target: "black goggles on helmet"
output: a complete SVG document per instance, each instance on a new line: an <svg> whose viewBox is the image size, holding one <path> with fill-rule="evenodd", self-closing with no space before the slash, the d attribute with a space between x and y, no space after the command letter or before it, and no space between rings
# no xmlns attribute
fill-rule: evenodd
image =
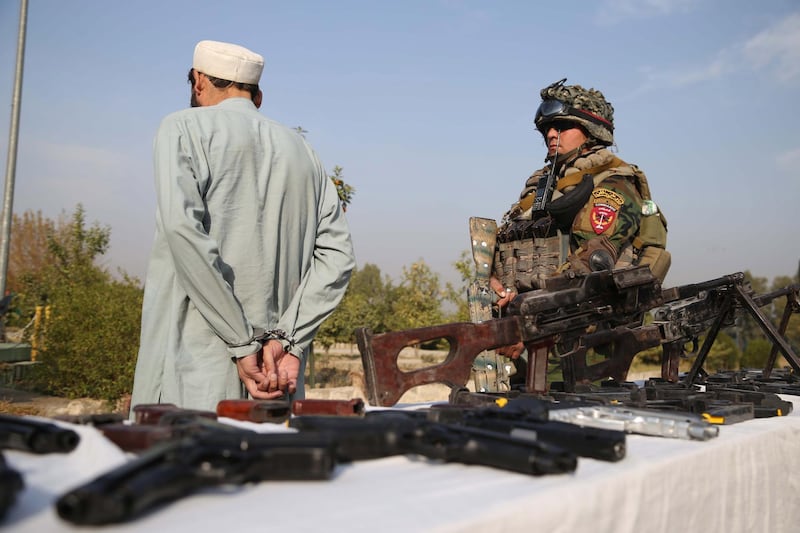
<svg viewBox="0 0 800 533"><path fill-rule="evenodd" d="M535 117L535 125L540 129L545 124L554 120L561 119L569 120L570 117L584 119L603 127L613 132L613 126L610 122L595 114L584 110L572 107L559 100L551 99L543 101L537 110Z"/></svg>

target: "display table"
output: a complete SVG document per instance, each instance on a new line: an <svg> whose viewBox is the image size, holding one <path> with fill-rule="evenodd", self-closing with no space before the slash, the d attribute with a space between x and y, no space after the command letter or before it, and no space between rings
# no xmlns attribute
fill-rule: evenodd
<svg viewBox="0 0 800 533"><path fill-rule="evenodd" d="M262 531L421 531L630 532L800 532L800 398L780 395L795 404L790 416L753 420L720 428L719 436L706 442L628 435L626 458L616 464L581 458L574 474L534 477L477 466L434 463L421 458L401 456L337 466L334 477L329 481L277 482L208 491L176 501L130 523L92 530L190 532L247 530ZM67 425L81 434L81 444L70 454L35 455L13 451L4 451L10 466L23 474L26 485L0 529L35 533L79 530L59 518L53 504L60 495L131 458L91 427ZM291 431L285 427L231 422L262 431Z"/></svg>

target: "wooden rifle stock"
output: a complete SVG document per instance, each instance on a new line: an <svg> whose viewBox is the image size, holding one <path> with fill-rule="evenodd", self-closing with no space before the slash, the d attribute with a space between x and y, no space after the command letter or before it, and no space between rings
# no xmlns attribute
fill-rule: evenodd
<svg viewBox="0 0 800 533"><path fill-rule="evenodd" d="M175 439L207 429L212 424L216 427L222 427L216 423L217 416L215 412L200 410L182 409L172 404L139 404L133 408L135 423L129 424L118 422L95 424L105 437L122 449L129 452L139 453L161 442Z"/></svg>
<svg viewBox="0 0 800 533"><path fill-rule="evenodd" d="M288 400L258 400L236 399L229 399L218 402L216 412L218 416L244 421L248 421L258 423L282 423L286 421L290 413L290 408Z"/></svg>
<svg viewBox="0 0 800 533"><path fill-rule="evenodd" d="M360 416L364 415L365 409L364 401L360 398L355 398L347 400L325 399L306 399L293 400L292 407L292 414L296 416L310 415L349 416Z"/></svg>
<svg viewBox="0 0 800 533"><path fill-rule="evenodd" d="M368 400L371 405L382 406L391 406L396 404L404 392L416 386L431 383L444 383L452 388L463 387L469 379L474 359L483 351L517 343L521 340L521 316L511 316L479 323L462 322L388 333L374 334L367 328L357 328L355 333L364 366ZM397 360L404 347L444 338L449 344L448 354L442 363L430 367L402 373L397 366Z"/></svg>

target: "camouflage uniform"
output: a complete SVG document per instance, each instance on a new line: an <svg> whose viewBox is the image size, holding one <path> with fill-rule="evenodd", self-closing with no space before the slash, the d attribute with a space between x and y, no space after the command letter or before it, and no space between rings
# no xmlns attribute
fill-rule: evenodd
<svg viewBox="0 0 800 533"><path fill-rule="evenodd" d="M616 268L640 264L648 265L662 281L669 267L670 257L666 249L666 220L652 201L645 174L637 166L624 162L605 147L613 144L613 108L597 90L586 90L579 86L564 86L562 80L542 90L542 99L565 103L566 110L549 118L577 122L588 133L589 141L571 153L558 156L556 160L533 174L526 182L519 199L505 215L498 231L493 274L506 286L521 292L541 288L543 280L565 270L589 272L592 253L601 250ZM551 199L540 209L534 198L551 171L555 187ZM548 126L548 117L537 117L537 126L544 135Z"/></svg>

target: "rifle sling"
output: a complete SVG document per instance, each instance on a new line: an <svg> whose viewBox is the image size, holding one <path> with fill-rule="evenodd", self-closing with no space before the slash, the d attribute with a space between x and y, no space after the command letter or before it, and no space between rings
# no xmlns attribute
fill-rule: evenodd
<svg viewBox="0 0 800 533"><path fill-rule="evenodd" d="M559 178L556 184L556 189L560 192L568 187L578 185L586 174L591 175L592 177L611 168L617 167L625 163L622 160L615 156L607 163L587 169L583 172L578 172ZM536 195L532 192L519 201L518 205L521 212L525 212L532 206Z"/></svg>

